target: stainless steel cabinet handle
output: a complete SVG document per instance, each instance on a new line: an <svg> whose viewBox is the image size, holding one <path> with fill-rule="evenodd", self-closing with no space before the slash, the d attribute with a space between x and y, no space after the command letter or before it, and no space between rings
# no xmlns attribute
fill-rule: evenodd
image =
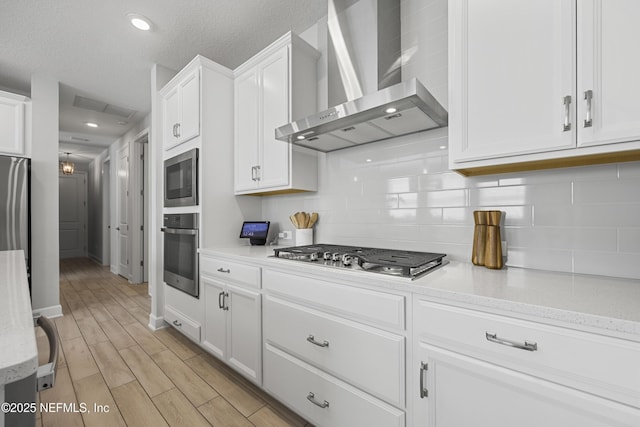
<svg viewBox="0 0 640 427"><path fill-rule="evenodd" d="M224 291L223 291L219 293L218 300L219 307L220 309L224 309Z"/></svg>
<svg viewBox="0 0 640 427"><path fill-rule="evenodd" d="M306 339L309 342L317 346L322 347L327 347L329 346L329 342L325 340L321 343L315 340L315 336L310 334Z"/></svg>
<svg viewBox="0 0 640 427"><path fill-rule="evenodd" d="M254 166L253 165L251 169L252 181L256 181L256 167Z"/></svg>
<svg viewBox="0 0 640 427"><path fill-rule="evenodd" d="M218 268L217 271L223 273L230 273L230 269L228 269Z"/></svg>
<svg viewBox="0 0 640 427"><path fill-rule="evenodd" d="M420 398L424 398L428 397L428 391L425 385L425 376L426 372L428 369L428 364L423 362L421 362L420 367L420 379L419 384L420 382L419 388L420 386Z"/></svg>
<svg viewBox="0 0 640 427"><path fill-rule="evenodd" d="M256 180L259 181L261 180L260 174L260 170L261 168L258 164L256 167L255 165L256 171Z"/></svg>
<svg viewBox="0 0 640 427"><path fill-rule="evenodd" d="M182 323L181 323L176 320L175 320L171 323L177 327L181 327L182 325Z"/></svg>
<svg viewBox="0 0 640 427"><path fill-rule="evenodd" d="M329 402L325 400L321 403L316 400L315 401L315 396L313 392L309 392L307 396L307 400L308 400L315 405L321 408L325 408L329 407Z"/></svg>
<svg viewBox="0 0 640 427"><path fill-rule="evenodd" d="M584 126L585 128L590 127L592 127L592 102L593 92L592 90L588 90L584 92L584 98L586 101L586 111L585 115Z"/></svg>
<svg viewBox="0 0 640 427"><path fill-rule="evenodd" d="M537 351L537 342L532 342L524 341L524 343L514 341L507 339L497 337L497 334L493 333L486 332L486 339L491 342L516 348L528 351Z"/></svg>
<svg viewBox="0 0 640 427"><path fill-rule="evenodd" d="M564 115L563 132L569 131L571 130L570 113L571 96L566 96L563 98L564 110Z"/></svg>
<svg viewBox="0 0 640 427"><path fill-rule="evenodd" d="M228 296L229 298L229 294L228 292L224 292L223 299L223 310L228 311L229 309L229 308L227 301Z"/></svg>
<svg viewBox="0 0 640 427"><path fill-rule="evenodd" d="M178 123L176 125L176 137L180 138L180 129L181 125L182 124Z"/></svg>

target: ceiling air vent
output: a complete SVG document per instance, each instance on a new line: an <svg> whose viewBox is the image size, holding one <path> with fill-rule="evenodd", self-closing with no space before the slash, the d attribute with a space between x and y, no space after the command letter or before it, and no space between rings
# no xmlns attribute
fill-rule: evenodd
<svg viewBox="0 0 640 427"><path fill-rule="evenodd" d="M75 136L71 136L71 138L69 139L76 141L87 142L91 141L89 139Z"/></svg>
<svg viewBox="0 0 640 427"><path fill-rule="evenodd" d="M73 106L79 108L104 113L126 119L130 119L137 111L113 105L97 100L76 95L74 99Z"/></svg>

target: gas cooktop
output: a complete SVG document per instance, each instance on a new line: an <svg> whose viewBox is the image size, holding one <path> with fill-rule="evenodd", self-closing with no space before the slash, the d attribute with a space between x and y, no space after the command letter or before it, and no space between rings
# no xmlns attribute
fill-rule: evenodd
<svg viewBox="0 0 640 427"><path fill-rule="evenodd" d="M362 247L325 244L312 245L281 248L274 249L274 257L317 264L335 268L357 270L415 279L444 264L443 258L447 255L445 254Z"/></svg>

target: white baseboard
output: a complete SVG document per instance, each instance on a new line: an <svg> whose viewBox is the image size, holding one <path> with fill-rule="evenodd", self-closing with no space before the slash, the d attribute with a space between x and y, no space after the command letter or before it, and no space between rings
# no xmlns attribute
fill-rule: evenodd
<svg viewBox="0 0 640 427"><path fill-rule="evenodd" d="M33 315L42 315L48 318L54 318L63 316L61 305L56 305L54 306L46 307L32 310Z"/></svg>
<svg viewBox="0 0 640 427"><path fill-rule="evenodd" d="M96 255L91 253L88 253L88 258L94 261L100 265L102 265L102 259Z"/></svg>
<svg viewBox="0 0 640 427"><path fill-rule="evenodd" d="M154 331L168 327L168 324L165 322L163 317L158 317L150 313L149 318L149 325L148 323L149 328L153 330Z"/></svg>

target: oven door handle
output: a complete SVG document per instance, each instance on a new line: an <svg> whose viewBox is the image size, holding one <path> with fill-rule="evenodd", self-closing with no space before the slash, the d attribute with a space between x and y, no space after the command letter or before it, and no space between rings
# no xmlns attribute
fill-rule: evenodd
<svg viewBox="0 0 640 427"><path fill-rule="evenodd" d="M165 228L161 228L161 231L170 234L194 235L197 235L198 231L197 229L181 229Z"/></svg>

